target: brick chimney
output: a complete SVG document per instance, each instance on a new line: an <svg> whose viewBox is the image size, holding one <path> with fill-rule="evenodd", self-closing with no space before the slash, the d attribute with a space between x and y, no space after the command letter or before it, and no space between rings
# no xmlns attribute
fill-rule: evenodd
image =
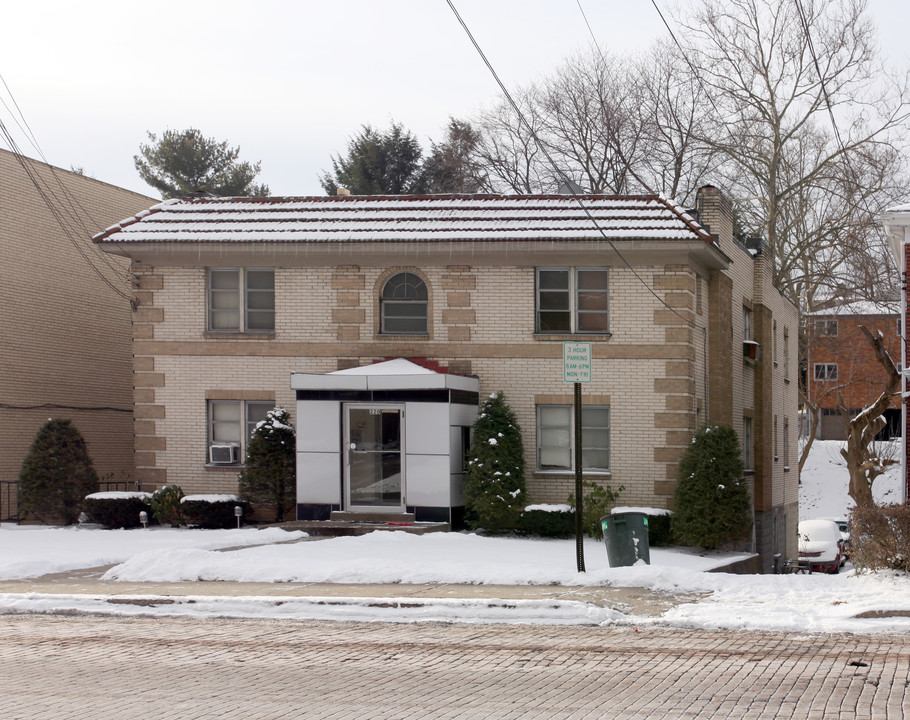
<svg viewBox="0 0 910 720"><path fill-rule="evenodd" d="M700 223L719 241L722 246L729 246L733 238L733 213L731 201L715 186L707 185L697 190L696 206Z"/></svg>

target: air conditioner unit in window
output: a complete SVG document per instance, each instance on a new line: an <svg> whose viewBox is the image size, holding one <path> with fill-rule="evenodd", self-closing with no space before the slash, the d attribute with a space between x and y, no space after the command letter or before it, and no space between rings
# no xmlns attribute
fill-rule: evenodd
<svg viewBox="0 0 910 720"><path fill-rule="evenodd" d="M760 346L756 341L748 340L743 340L743 355L745 360L749 362L757 362L760 358Z"/></svg>
<svg viewBox="0 0 910 720"><path fill-rule="evenodd" d="M222 444L220 445L211 445L209 448L209 459L211 464L235 464L238 460L239 446L235 444Z"/></svg>

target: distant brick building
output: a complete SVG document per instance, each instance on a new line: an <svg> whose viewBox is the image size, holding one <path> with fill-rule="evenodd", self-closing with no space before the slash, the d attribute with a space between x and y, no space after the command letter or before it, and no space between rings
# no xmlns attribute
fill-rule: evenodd
<svg viewBox="0 0 910 720"><path fill-rule="evenodd" d="M463 508L461 485L467 433L482 395L503 390L523 430L529 492L534 501L564 502L574 485L572 386L563 379L563 343L584 341L593 347L592 377L583 390L583 464L587 480L624 487L623 504L671 507L680 460L696 428L710 422L729 423L741 435L756 523L755 544L769 570L776 551L795 558L797 512L797 309L771 284L771 258L760 242L750 250L734 241L731 205L715 187L700 190L697 219L671 202L652 196L369 196L283 198L190 198L165 202L95 238L105 251L129 258L140 285L134 322L136 462L143 482L180 484L186 492L234 492L250 428L275 403L291 410L298 433L298 518L324 518L334 511L404 513L457 523ZM366 366L391 359L408 359L375 369Z"/></svg>
<svg viewBox="0 0 910 720"><path fill-rule="evenodd" d="M903 502L910 500L910 462L908 462L908 397L907 376L906 371L908 359L908 336L906 332L908 317L908 301L907 294L908 272L910 272L910 205L901 205L889 209L883 214L882 219L894 257L901 275L901 285L902 291L900 307L901 326L903 342L901 343L902 367L905 371L903 376L901 389L903 401L901 407L902 414L903 440L902 467L906 481L903 487Z"/></svg>
<svg viewBox="0 0 910 720"><path fill-rule="evenodd" d="M4 309L0 321L0 518L15 514L15 483L24 457L40 426L50 417L70 418L84 435L99 475L133 477L131 310L129 301L113 292L105 280L129 293L127 260L99 254L91 243L91 235L126 215L137 213L153 199L80 175L0 150L0 304ZM94 258L95 270L82 256L83 251ZM41 192L56 209L50 210Z"/></svg>
<svg viewBox="0 0 910 720"><path fill-rule="evenodd" d="M807 314L807 396L820 410L818 438L828 440L846 440L846 431L839 408L841 400L852 417L879 398L887 382L887 376L881 364L875 357L872 347L859 328L864 325L874 335L880 332L884 339L885 347L896 364L901 362L900 318L899 305L859 301ZM901 402L896 397L884 415L887 425L880 434L880 439L889 439L901 436Z"/></svg>

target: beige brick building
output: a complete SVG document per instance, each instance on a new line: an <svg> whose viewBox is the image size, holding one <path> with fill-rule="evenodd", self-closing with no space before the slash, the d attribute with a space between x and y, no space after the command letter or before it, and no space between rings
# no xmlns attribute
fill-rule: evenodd
<svg viewBox="0 0 910 720"><path fill-rule="evenodd" d="M0 247L4 259L0 267L0 296L4 310L0 323L0 458L0 518L15 515L15 487L21 463L40 426L50 417L69 417L84 436L99 474L119 479L133 476L131 310L129 302L128 261L98 252L90 236L120 219L148 207L151 198L0 150Z"/></svg>
<svg viewBox="0 0 910 720"><path fill-rule="evenodd" d="M136 465L144 484L178 483L187 492L234 492L247 432L273 403L290 409L298 429L298 516L323 518L330 510L406 509L426 518L459 519L462 428L471 421L461 410L490 392L504 391L524 431L529 493L535 501L564 502L574 485L572 386L563 379L563 342L592 344L592 380L583 387L586 478L623 487L622 504L671 507L680 458L697 427L708 422L731 423L743 438L756 514L756 547L770 565L774 551L793 556L797 518L796 421L797 310L771 286L770 257L760 243L751 251L733 241L730 205L716 189L706 186L699 194L698 220L673 204L657 197L475 196L279 198L193 198L165 203L95 238L105 251L129 259L140 284L134 323ZM357 463L370 463L364 431L385 449L381 462L396 485L392 493L361 502L353 484ZM442 373L405 380L339 372L396 357ZM439 379L446 375L474 375L480 391L465 382ZM432 437L437 422L449 430Z"/></svg>

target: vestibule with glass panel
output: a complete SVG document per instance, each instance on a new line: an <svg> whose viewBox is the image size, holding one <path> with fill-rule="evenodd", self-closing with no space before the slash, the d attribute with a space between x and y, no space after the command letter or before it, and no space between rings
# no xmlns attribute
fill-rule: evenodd
<svg viewBox="0 0 910 720"><path fill-rule="evenodd" d="M479 380L474 377L438 373L402 359L322 375L293 373L290 380L297 397L297 488L298 520L326 520L335 511L370 514L412 513L417 520L458 523L464 508L463 491L464 465L470 430L478 414Z"/></svg>

